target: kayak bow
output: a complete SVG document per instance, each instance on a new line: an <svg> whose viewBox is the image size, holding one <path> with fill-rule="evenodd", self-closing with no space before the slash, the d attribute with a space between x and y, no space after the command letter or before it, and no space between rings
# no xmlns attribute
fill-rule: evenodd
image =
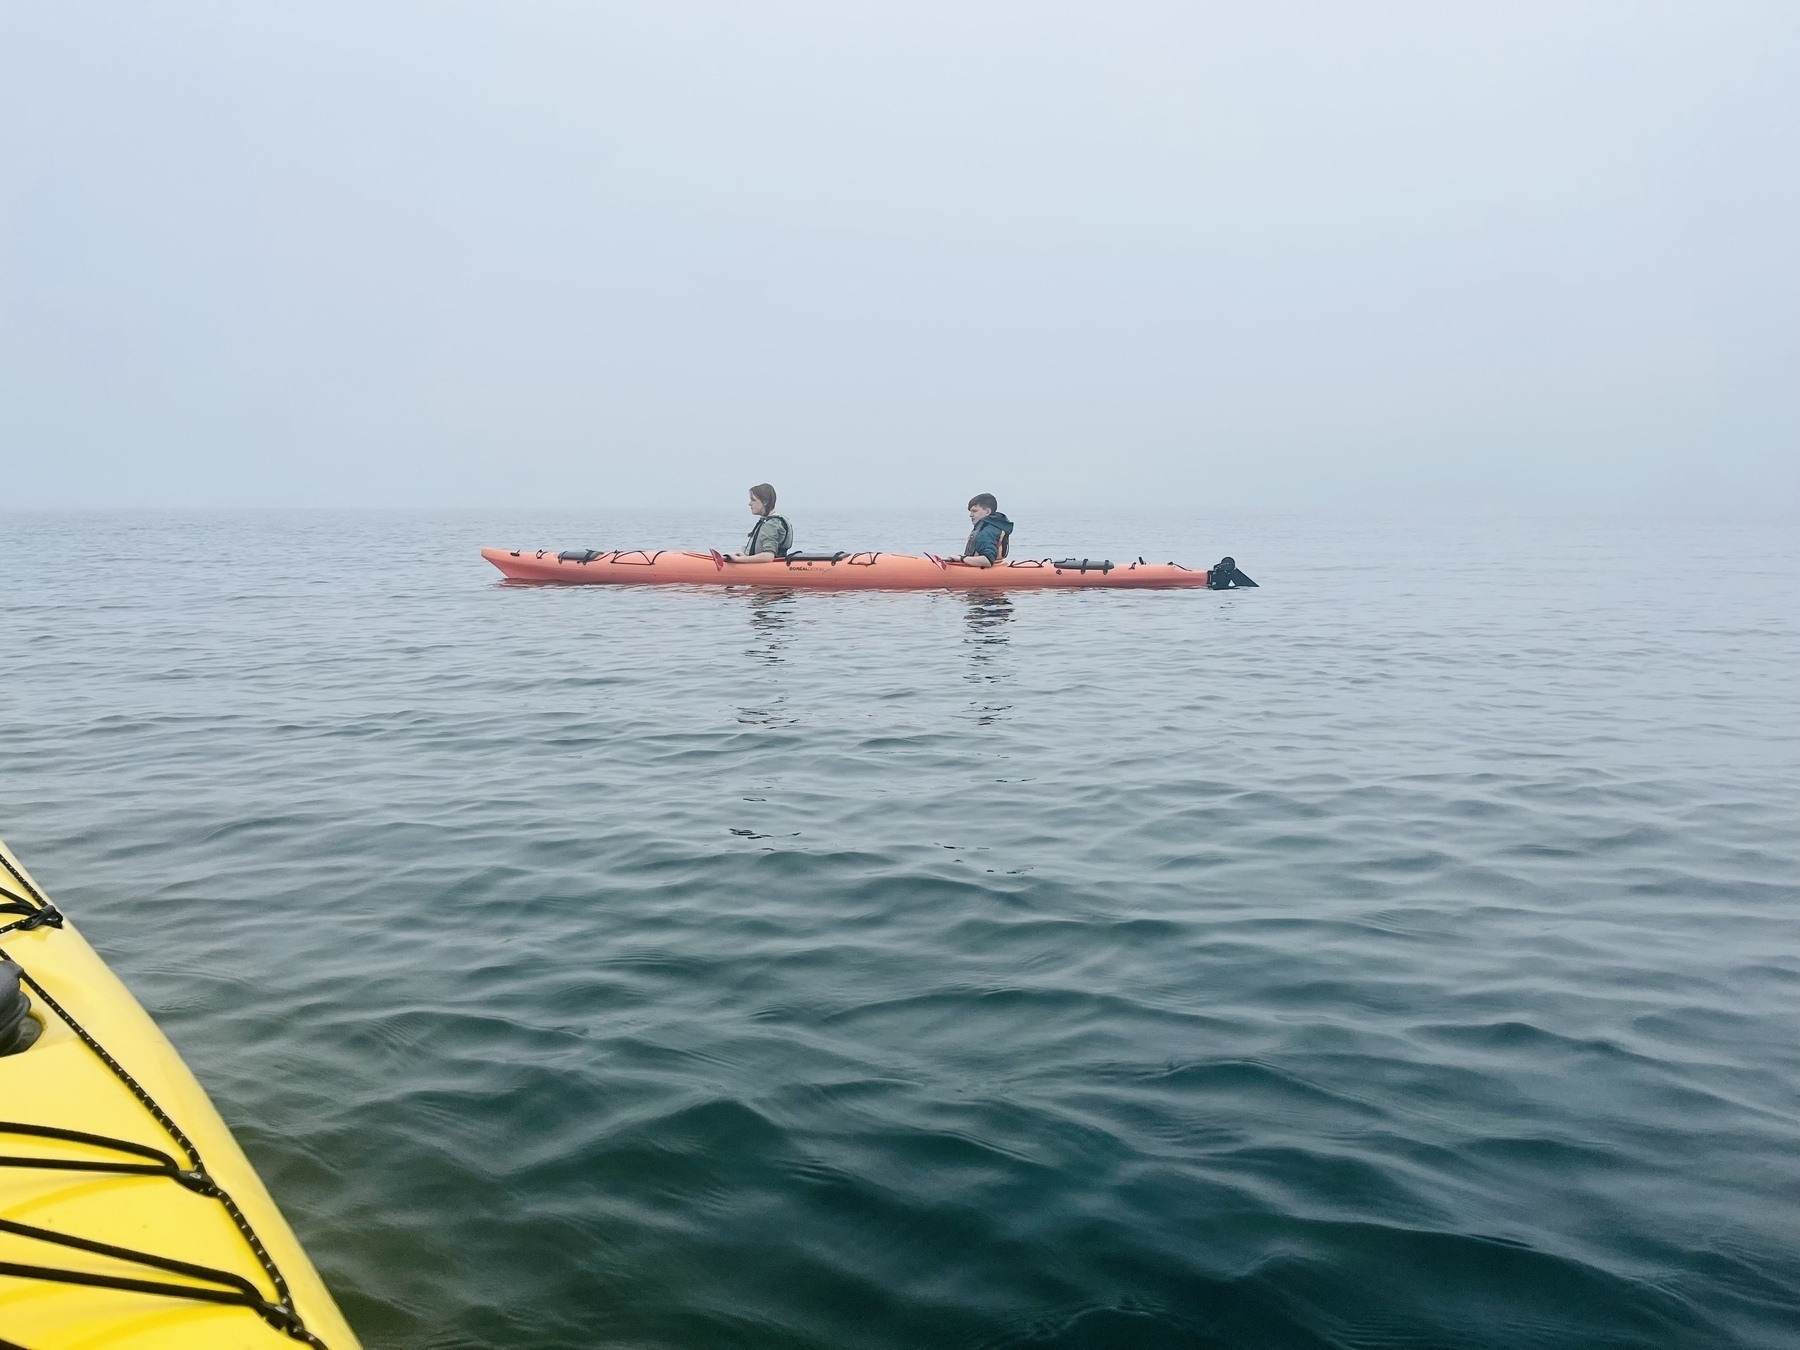
<svg viewBox="0 0 1800 1350"><path fill-rule="evenodd" d="M245 1155L179 1055L120 981L0 843L0 1341L30 1350L291 1350L357 1350L357 1340Z"/></svg>

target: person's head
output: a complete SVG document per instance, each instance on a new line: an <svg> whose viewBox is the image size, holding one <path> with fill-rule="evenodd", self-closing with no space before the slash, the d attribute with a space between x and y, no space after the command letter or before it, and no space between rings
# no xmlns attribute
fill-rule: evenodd
<svg viewBox="0 0 1800 1350"><path fill-rule="evenodd" d="M997 511L997 499L991 494L983 493L971 498L968 504L968 509L971 520L977 522Z"/></svg>
<svg viewBox="0 0 1800 1350"><path fill-rule="evenodd" d="M760 516L767 516L773 512L776 504L776 490L769 484L763 483L750 487L749 492L749 507L753 514Z"/></svg>

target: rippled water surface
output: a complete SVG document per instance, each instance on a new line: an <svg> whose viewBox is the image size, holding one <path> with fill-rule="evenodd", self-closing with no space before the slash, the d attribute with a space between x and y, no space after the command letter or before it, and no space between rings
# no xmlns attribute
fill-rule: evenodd
<svg viewBox="0 0 1800 1350"><path fill-rule="evenodd" d="M1800 538L1794 526L1145 515L1023 521L1019 551L1210 560L1231 551L1263 587L1250 593L826 594L503 586L474 552L482 544L730 544L736 516L25 515L5 517L7 658L0 670L0 829L166 1027L221 1105L370 1347L1790 1347L1800 1340ZM806 546L945 547L957 538L957 514L796 520Z"/></svg>

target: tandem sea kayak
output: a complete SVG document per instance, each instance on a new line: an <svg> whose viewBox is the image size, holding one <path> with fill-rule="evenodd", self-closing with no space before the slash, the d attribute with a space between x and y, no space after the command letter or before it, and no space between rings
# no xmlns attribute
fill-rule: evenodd
<svg viewBox="0 0 1800 1350"><path fill-rule="evenodd" d="M0 1346L29 1350L320 1350L357 1350L358 1342L274 1202L196 1079L144 1009L0 843Z"/></svg>
<svg viewBox="0 0 1800 1350"><path fill-rule="evenodd" d="M1256 585L1228 557L1211 569L1193 570L1174 562L1159 564L1069 558L1010 560L985 568L933 556L878 552L796 553L774 562L735 563L714 553L672 550L509 550L485 548L481 555L511 580L542 583L618 585L640 584L745 585L822 589L889 589L893 590L1110 588L1115 589L1222 589Z"/></svg>

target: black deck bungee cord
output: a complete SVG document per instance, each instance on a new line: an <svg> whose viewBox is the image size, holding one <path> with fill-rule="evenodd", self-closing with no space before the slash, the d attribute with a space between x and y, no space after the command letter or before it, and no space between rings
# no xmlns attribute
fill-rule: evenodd
<svg viewBox="0 0 1800 1350"><path fill-rule="evenodd" d="M7 871L35 898L30 900L4 886L0 886L0 897L4 897L6 903L0 903L0 914L21 914L25 917L0 926L0 934L15 931L29 931L41 926L63 927L64 917L11 863L4 855L0 853L0 863L4 863Z"/></svg>
<svg viewBox="0 0 1800 1350"><path fill-rule="evenodd" d="M55 1127L0 1120L0 1133L54 1139L105 1148L150 1161L110 1163L96 1160L63 1160L0 1156L0 1166L167 1177L193 1192L219 1201L277 1292L273 1303L240 1275L0 1219L0 1231L94 1253L226 1286L220 1289L0 1261L0 1274L248 1307L277 1330L315 1350L328 1350L324 1343L306 1328L283 1275L234 1199L208 1174L196 1145L148 1092L29 972L20 967L20 979L114 1074L184 1153L190 1165L184 1169L176 1158L148 1145ZM27 917L0 927L0 933L43 926L62 927L63 916L2 851L0 863L33 900L0 887L11 903L0 905L0 913L26 912ZM12 959L2 950L0 962Z"/></svg>

